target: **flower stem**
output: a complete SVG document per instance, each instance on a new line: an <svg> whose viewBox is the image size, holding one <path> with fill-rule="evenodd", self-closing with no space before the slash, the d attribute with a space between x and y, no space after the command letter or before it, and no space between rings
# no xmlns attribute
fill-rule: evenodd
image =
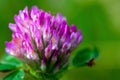
<svg viewBox="0 0 120 80"><path fill-rule="evenodd" d="M49 75L43 74L41 75L43 80L60 80L54 75Z"/></svg>

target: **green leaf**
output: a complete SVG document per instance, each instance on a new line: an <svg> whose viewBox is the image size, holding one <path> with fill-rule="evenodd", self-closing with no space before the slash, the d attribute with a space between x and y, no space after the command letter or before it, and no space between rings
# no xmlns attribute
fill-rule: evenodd
<svg viewBox="0 0 120 80"><path fill-rule="evenodd" d="M5 54L2 59L2 62L10 62L10 63L15 65L18 66L23 65L23 64L20 60L15 57L8 54Z"/></svg>
<svg viewBox="0 0 120 80"><path fill-rule="evenodd" d="M17 66L11 65L13 64L4 63L0 63L0 71L4 71L13 69Z"/></svg>
<svg viewBox="0 0 120 80"><path fill-rule="evenodd" d="M22 80L29 80L27 79L32 80L37 80L36 77L35 77L32 75L28 73L25 73L24 79Z"/></svg>
<svg viewBox="0 0 120 80"><path fill-rule="evenodd" d="M3 80L23 80L24 76L25 75L23 70L17 70L13 72L4 77Z"/></svg>
<svg viewBox="0 0 120 80"><path fill-rule="evenodd" d="M86 48L77 52L77 53L73 59L72 63L74 67L75 66L78 67L87 65L90 66L88 65L92 66L92 63L94 59L98 57L99 54L97 48L96 47L92 49L90 48Z"/></svg>
<svg viewBox="0 0 120 80"><path fill-rule="evenodd" d="M21 61L14 57L10 55L6 54L1 58L0 65L0 71L4 71L3 72L8 70L12 70L20 67L24 65L23 64Z"/></svg>

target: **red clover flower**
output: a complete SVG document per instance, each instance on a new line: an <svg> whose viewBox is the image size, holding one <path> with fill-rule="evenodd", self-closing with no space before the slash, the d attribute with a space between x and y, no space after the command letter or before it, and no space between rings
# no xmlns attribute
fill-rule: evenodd
<svg viewBox="0 0 120 80"><path fill-rule="evenodd" d="M6 52L10 54L23 60L28 60L38 62L36 63L39 67L37 68L41 71L49 72L53 72L55 73L57 72L65 66L69 65L68 64L69 54L70 56L71 51L77 47L82 40L82 35L80 30L77 30L75 25L73 25L69 26L67 22L66 18L59 13L55 16L53 16L50 12L46 12L41 9L38 9L38 7L34 6L31 8L32 9L28 11L28 9L26 6L24 10L20 10L18 15L16 15L14 16L15 24L11 23L10 22L9 27L12 31L12 39L10 42L6 42Z"/></svg>

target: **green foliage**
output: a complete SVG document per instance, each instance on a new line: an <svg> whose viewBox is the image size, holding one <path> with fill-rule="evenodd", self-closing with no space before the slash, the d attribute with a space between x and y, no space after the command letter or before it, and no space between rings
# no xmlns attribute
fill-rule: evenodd
<svg viewBox="0 0 120 80"><path fill-rule="evenodd" d="M72 61L73 66L79 67L87 65L90 66L94 65L93 64L93 62L96 57L98 57L98 52L97 48L92 49L88 48L85 48L85 49L78 51L74 58L73 59L73 63Z"/></svg>
<svg viewBox="0 0 120 80"><path fill-rule="evenodd" d="M21 70L23 66L23 63L21 61L14 57L10 55L6 54L5 54L1 60L0 63L0 72L10 72L11 70L11 73L6 76L5 76L3 80L22 80L24 76L24 72L25 71Z"/></svg>
<svg viewBox="0 0 120 80"><path fill-rule="evenodd" d="M14 57L7 54L5 54L1 60L0 63L0 71L4 71L11 70L21 67L23 64L21 61Z"/></svg>
<svg viewBox="0 0 120 80"><path fill-rule="evenodd" d="M3 57L2 57L0 62L2 63L6 63L11 64L17 67L18 66L22 66L23 64L21 61L13 56L6 54L5 53Z"/></svg>
<svg viewBox="0 0 120 80"><path fill-rule="evenodd" d="M11 70L17 67L13 65L8 63L0 63L0 71L4 71Z"/></svg>
<svg viewBox="0 0 120 80"><path fill-rule="evenodd" d="M9 74L5 77L4 76L3 80L23 80L24 76L24 71L22 70L17 70Z"/></svg>

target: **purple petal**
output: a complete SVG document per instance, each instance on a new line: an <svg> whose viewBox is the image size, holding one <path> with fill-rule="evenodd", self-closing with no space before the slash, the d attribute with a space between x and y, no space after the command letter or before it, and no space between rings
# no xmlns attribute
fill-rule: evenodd
<svg viewBox="0 0 120 80"><path fill-rule="evenodd" d="M71 25L71 32L76 32L77 30L75 25Z"/></svg>
<svg viewBox="0 0 120 80"><path fill-rule="evenodd" d="M52 51L52 42L48 43L50 44L45 48L45 56L47 59L50 58Z"/></svg>

